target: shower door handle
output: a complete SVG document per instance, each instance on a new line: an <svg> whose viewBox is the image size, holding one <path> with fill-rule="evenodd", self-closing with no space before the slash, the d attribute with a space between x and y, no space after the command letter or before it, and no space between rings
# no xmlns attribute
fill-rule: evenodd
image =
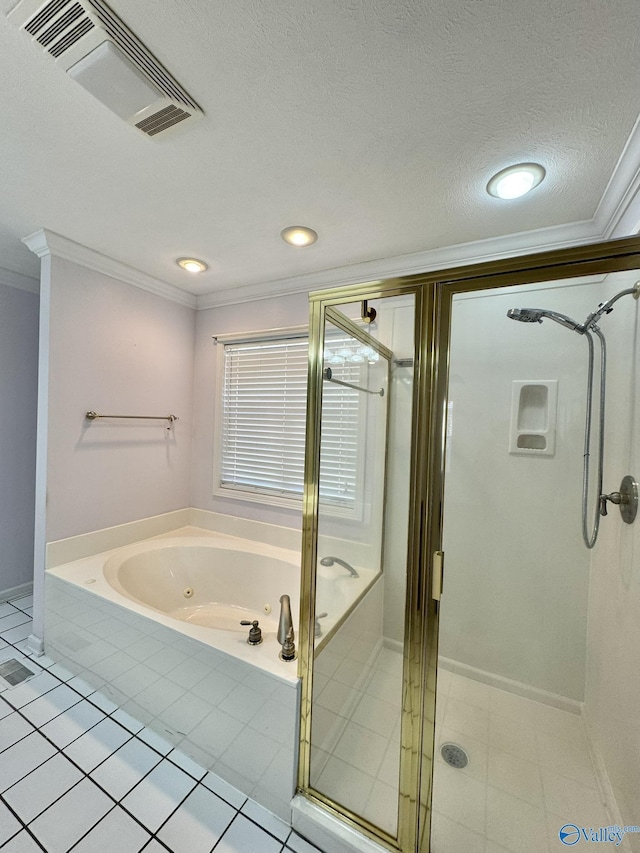
<svg viewBox="0 0 640 853"><path fill-rule="evenodd" d="M444 551L436 551L433 555L432 598L440 602L442 593L443 581L443 575Z"/></svg>

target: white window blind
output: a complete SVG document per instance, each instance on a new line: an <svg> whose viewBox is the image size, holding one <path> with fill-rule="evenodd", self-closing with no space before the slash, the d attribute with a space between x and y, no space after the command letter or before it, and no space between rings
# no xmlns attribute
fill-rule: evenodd
<svg viewBox="0 0 640 853"><path fill-rule="evenodd" d="M308 355L307 337L244 342L225 345L220 485L226 488L300 500L303 492ZM359 438L361 395L356 391L326 382L323 387L322 444L320 487L321 498L331 503L351 507L355 505L358 480ZM354 364L333 371L336 378L358 383L362 365ZM345 339L344 345L348 347L352 339Z"/></svg>

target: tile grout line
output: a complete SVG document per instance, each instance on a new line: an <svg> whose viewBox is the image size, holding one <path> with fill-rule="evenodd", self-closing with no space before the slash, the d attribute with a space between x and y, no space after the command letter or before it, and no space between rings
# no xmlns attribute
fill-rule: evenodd
<svg viewBox="0 0 640 853"><path fill-rule="evenodd" d="M284 842L255 820L241 811L245 804L250 798L246 797L239 809L229 803L221 796L204 785L203 780L207 774L206 767L204 776L199 780L183 768L176 764L169 758L169 754L164 755L137 735L133 733L117 720L112 717L118 708L108 714L99 706L90 701L90 696L83 695L60 677L54 673L49 673L61 683L50 688L46 691L23 705L19 708L15 708L9 701L3 700L12 708L12 713L16 713L32 727L33 731L16 741L0 753L4 752L24 740L36 731L55 749L56 753L34 768L6 789L9 790L51 760L56 754L60 754L74 766L82 775L78 781L35 816L26 824L16 815L23 828L27 830L32 837L34 833L28 828L30 824L45 813L85 779L88 779L115 804L73 844L71 850L75 847L109 814L119 807L146 831L151 835L145 847L154 839L165 846L161 840L155 836L175 814L189 796L200 786L224 802L236 812L215 845L223 838L240 813L247 820L281 844L283 850L293 831L291 828ZM101 711L105 716L64 747L60 747L56 744L21 712L22 708L43 697L59 686L67 684L80 698L78 702L46 721L45 725L61 716L83 701L87 701L94 707ZM155 769L163 762L168 761L175 768L186 774L195 784L162 823L154 833L146 826L122 804L122 800L142 782ZM90 774L108 760L127 744L135 739L160 756L160 761L156 764L142 777L136 783L123 797L117 800L96 781ZM65 748L79 739L106 719L109 719L129 734L129 738L115 750L107 756L89 772L86 771L64 752ZM41 669L41 673L35 673L34 677L45 672L49 672L49 668L41 667L36 661L32 661ZM4 804L14 813L14 811L4 799L3 793L0 798ZM8 644L22 654L12 642ZM38 845L44 849L38 840ZM143 725L142 731L147 727Z"/></svg>

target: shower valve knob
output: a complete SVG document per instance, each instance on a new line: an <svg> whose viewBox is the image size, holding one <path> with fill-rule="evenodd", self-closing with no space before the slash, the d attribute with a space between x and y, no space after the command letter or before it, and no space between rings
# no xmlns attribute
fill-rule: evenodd
<svg viewBox="0 0 640 853"><path fill-rule="evenodd" d="M620 505L622 502L622 497L620 492L614 492L608 495L604 494L600 495L600 516L607 516L608 513L607 508L607 500L616 505Z"/></svg>

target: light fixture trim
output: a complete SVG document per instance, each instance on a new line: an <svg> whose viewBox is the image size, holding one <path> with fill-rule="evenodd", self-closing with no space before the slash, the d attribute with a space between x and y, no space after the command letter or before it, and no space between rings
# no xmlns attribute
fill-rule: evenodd
<svg viewBox="0 0 640 853"><path fill-rule="evenodd" d="M288 226L281 231L281 238L288 244L299 248L311 245L317 241L318 235L316 231L306 226Z"/></svg>
<svg viewBox="0 0 640 853"><path fill-rule="evenodd" d="M518 198L528 193L540 184L546 176L546 169L538 163L529 162L512 165L496 173L489 181L486 188L487 192L494 197L504 200L510 200Z"/></svg>
<svg viewBox="0 0 640 853"><path fill-rule="evenodd" d="M201 260L190 257L177 258L176 262L181 268L191 273L198 273L206 271L208 268L208 264Z"/></svg>

